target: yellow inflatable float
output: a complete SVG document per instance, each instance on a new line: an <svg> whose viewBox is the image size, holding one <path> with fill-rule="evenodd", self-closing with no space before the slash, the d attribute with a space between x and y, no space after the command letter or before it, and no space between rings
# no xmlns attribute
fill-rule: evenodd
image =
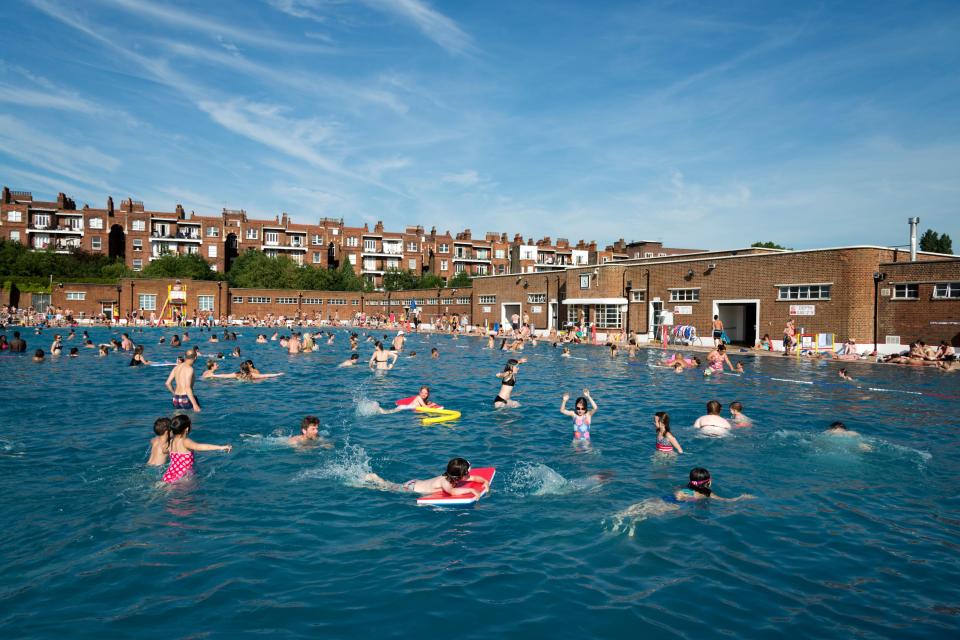
<svg viewBox="0 0 960 640"><path fill-rule="evenodd" d="M422 425L425 426L453 421L461 417L461 412L442 408L424 407L416 407L415 411L427 416L422 419Z"/></svg>

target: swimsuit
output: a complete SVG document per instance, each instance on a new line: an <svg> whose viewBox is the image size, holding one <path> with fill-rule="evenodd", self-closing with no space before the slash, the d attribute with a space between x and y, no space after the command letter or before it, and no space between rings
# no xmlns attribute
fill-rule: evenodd
<svg viewBox="0 0 960 640"><path fill-rule="evenodd" d="M723 360L714 360L709 363L709 368L716 372L723 372L723 364L724 364Z"/></svg>
<svg viewBox="0 0 960 640"><path fill-rule="evenodd" d="M179 395L175 394L172 399L173 405L175 409L192 409L192 404L188 395Z"/></svg>
<svg viewBox="0 0 960 640"><path fill-rule="evenodd" d="M511 387L515 386L516 381L514 377L510 377L512 378L502 380L502 385ZM493 402L495 407L497 403L508 404L508 400L503 398L498 394Z"/></svg>
<svg viewBox="0 0 960 640"><path fill-rule="evenodd" d="M590 435L589 431L590 427L591 419L590 415L585 413L583 416L575 416L574 421L574 440L590 440Z"/></svg>
<svg viewBox="0 0 960 640"><path fill-rule="evenodd" d="M162 478L165 483L174 483L193 471L194 455L192 451L187 453L182 453L170 452L170 462L168 467Z"/></svg>
<svg viewBox="0 0 960 640"><path fill-rule="evenodd" d="M401 485L400 490L404 492L413 492L417 480L413 479L415 480L410 480L406 482Z"/></svg>
<svg viewBox="0 0 960 640"><path fill-rule="evenodd" d="M656 450L663 452L673 452L674 450L673 446L667 438L658 436L656 440Z"/></svg>

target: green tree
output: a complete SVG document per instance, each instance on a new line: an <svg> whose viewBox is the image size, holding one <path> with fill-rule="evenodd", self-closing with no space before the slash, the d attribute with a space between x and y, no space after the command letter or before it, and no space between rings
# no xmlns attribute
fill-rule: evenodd
<svg viewBox="0 0 960 640"><path fill-rule="evenodd" d="M792 250L788 248L771 241L767 241L765 242L755 242L750 245L751 247L768 248L773 249Z"/></svg>
<svg viewBox="0 0 960 640"><path fill-rule="evenodd" d="M454 276L447 284L448 287L455 287L459 288L470 287L472 279L466 271L461 271Z"/></svg>
<svg viewBox="0 0 960 640"><path fill-rule="evenodd" d="M315 268L309 265L300 268L297 273L295 280L297 288L303 290L330 290L332 276L332 272L326 269Z"/></svg>
<svg viewBox="0 0 960 640"><path fill-rule="evenodd" d="M416 284L415 288L420 289L429 289L440 288L444 286L443 279L438 275L431 272L425 272L419 279Z"/></svg>
<svg viewBox="0 0 960 640"><path fill-rule="evenodd" d="M188 278L200 280L214 280L219 278L219 273L211 269L209 264L198 254L177 254L167 253L153 260L142 272L143 277L150 278Z"/></svg>
<svg viewBox="0 0 960 640"><path fill-rule="evenodd" d="M271 257L256 249L250 248L235 259L228 276L231 286L242 288L270 288L291 289L296 287L299 266L287 256Z"/></svg>
<svg viewBox="0 0 960 640"><path fill-rule="evenodd" d="M370 287L361 277L356 274L352 264L349 260L345 259L337 270L332 272L330 282L330 290L341 291L357 291L366 290Z"/></svg>
<svg viewBox="0 0 960 640"><path fill-rule="evenodd" d="M952 240L946 233L940 234L928 228L922 235L919 242L919 248L923 251L948 254L952 254Z"/></svg>
<svg viewBox="0 0 960 640"><path fill-rule="evenodd" d="M383 285L385 290L392 291L411 289L417 288L418 284L418 280L412 271L408 270L392 269L388 269L383 276Z"/></svg>

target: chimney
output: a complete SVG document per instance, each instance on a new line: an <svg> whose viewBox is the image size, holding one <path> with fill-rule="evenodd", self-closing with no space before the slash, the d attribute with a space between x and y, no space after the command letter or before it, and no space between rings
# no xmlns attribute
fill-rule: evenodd
<svg viewBox="0 0 960 640"><path fill-rule="evenodd" d="M179 219L184 219L185 217L185 213L184 209L181 204L177 203L175 211L178 218Z"/></svg>
<svg viewBox="0 0 960 640"><path fill-rule="evenodd" d="M60 192L57 197L57 205L59 209L63 209L67 208L66 205L66 197L64 193Z"/></svg>
<svg viewBox="0 0 960 640"><path fill-rule="evenodd" d="M384 229L384 226L382 221L377 221L377 222L374 228L375 233L383 233Z"/></svg>
<svg viewBox="0 0 960 640"><path fill-rule="evenodd" d="M2 192L2 202L5 204L10 204L12 200L11 195L10 189L4 185Z"/></svg>
<svg viewBox="0 0 960 640"><path fill-rule="evenodd" d="M910 258L911 262L916 262L917 242L917 226L920 220L919 217L912 217L907 219L910 227Z"/></svg>
<svg viewBox="0 0 960 640"><path fill-rule="evenodd" d="M284 228L288 228L289 218L287 212L283 212L281 218L281 224Z"/></svg>
<svg viewBox="0 0 960 640"><path fill-rule="evenodd" d="M108 214L111 218L114 214L114 203L112 197L113 196L109 196L107 200L106 207Z"/></svg>

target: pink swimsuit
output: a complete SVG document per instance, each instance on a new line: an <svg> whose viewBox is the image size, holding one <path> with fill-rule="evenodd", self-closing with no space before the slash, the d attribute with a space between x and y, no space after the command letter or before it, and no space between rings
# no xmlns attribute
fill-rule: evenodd
<svg viewBox="0 0 960 640"><path fill-rule="evenodd" d="M163 476L162 480L167 483L174 483L193 471L194 455L192 451L187 453L180 453L170 452L170 464Z"/></svg>

